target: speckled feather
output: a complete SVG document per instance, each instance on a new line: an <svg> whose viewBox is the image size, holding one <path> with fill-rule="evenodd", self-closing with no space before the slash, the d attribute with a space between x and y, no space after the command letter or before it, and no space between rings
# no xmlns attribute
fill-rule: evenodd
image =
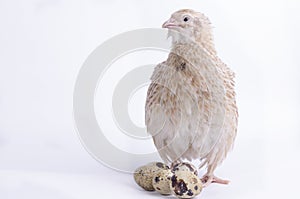
<svg viewBox="0 0 300 199"><path fill-rule="evenodd" d="M238 114L235 97L234 84L234 74L218 57L213 44L213 40L210 23L207 17L200 13L190 10L180 10L172 15L175 21L186 15L194 19L190 24L180 23L180 29L186 32L169 31L173 39L173 45L167 60L157 65L151 78L152 82L148 89L145 111L146 111L145 118L147 130L152 136L160 155L165 162L170 163L181 161L185 159L190 160L198 159L202 161L201 167L207 164L208 168L208 174L212 174L217 166L222 162L233 145L236 135Z"/></svg>

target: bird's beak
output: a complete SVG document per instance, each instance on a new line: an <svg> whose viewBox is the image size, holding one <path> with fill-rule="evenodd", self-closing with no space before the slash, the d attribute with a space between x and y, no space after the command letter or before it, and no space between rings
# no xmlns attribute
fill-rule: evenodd
<svg viewBox="0 0 300 199"><path fill-rule="evenodd" d="M162 26L162 28L170 28L178 26L175 22L176 21L172 18L169 19L169 20L165 22Z"/></svg>

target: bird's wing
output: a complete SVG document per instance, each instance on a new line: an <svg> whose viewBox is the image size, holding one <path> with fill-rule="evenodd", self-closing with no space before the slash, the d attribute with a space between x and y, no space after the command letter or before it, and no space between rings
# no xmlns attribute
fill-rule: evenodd
<svg viewBox="0 0 300 199"><path fill-rule="evenodd" d="M155 145L159 152L159 149L163 148L165 139L169 139L166 137L164 138L162 137L155 139L154 138L156 135L160 135L159 133L162 128L163 128L166 118L164 112L160 106L160 94L162 91L163 87L157 82L153 81L154 76L159 75L160 72L162 67L162 63L156 66L151 78L152 82L149 86L148 88L146 101L145 108L145 123L147 128L147 132L151 135L152 135L154 142ZM160 153L160 155L165 162L169 162L168 158L165 153Z"/></svg>
<svg viewBox="0 0 300 199"><path fill-rule="evenodd" d="M198 138L195 139L192 145L194 149L200 152L200 157L201 157L210 164L211 162L215 162L218 164L225 158L227 153L232 146L236 135L237 119L238 116L235 98L234 85L234 73L215 55L205 52L206 60L200 64L209 66L209 68L215 69L215 76L204 75L206 83L208 87L208 93L203 93L198 96L198 102L200 111L199 118L199 127L203 126L208 121L207 129L198 131ZM201 120L202 119L204 115L205 120Z"/></svg>

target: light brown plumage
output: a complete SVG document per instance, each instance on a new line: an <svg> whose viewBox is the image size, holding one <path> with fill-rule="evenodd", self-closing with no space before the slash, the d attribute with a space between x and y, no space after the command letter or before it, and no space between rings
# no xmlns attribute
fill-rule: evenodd
<svg viewBox="0 0 300 199"><path fill-rule="evenodd" d="M154 142L163 160L168 163L180 162L185 159L190 160L201 160L200 168L207 165L207 172L203 179L207 185L212 182L225 183L229 183L213 176L215 169L224 159L229 151L232 147L236 135L238 114L236 104L234 86L234 73L217 57L215 48L213 42L211 27L209 20L203 14L190 10L186 9L175 12L168 21L163 24L163 27L169 29L169 34L172 38L173 42L172 48L167 60L157 65L151 78L152 82L149 87L148 91L145 112L147 130L153 137Z"/></svg>

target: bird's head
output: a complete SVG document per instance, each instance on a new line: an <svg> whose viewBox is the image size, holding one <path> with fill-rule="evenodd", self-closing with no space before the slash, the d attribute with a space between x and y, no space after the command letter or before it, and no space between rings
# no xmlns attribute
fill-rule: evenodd
<svg viewBox="0 0 300 199"><path fill-rule="evenodd" d="M173 42L182 43L186 42L187 40L191 40L203 44L207 42L212 42L213 38L212 37L212 31L211 24L208 18L203 14L190 9L182 9L172 14L170 19L165 22L161 27L169 29L169 36L173 37Z"/></svg>

